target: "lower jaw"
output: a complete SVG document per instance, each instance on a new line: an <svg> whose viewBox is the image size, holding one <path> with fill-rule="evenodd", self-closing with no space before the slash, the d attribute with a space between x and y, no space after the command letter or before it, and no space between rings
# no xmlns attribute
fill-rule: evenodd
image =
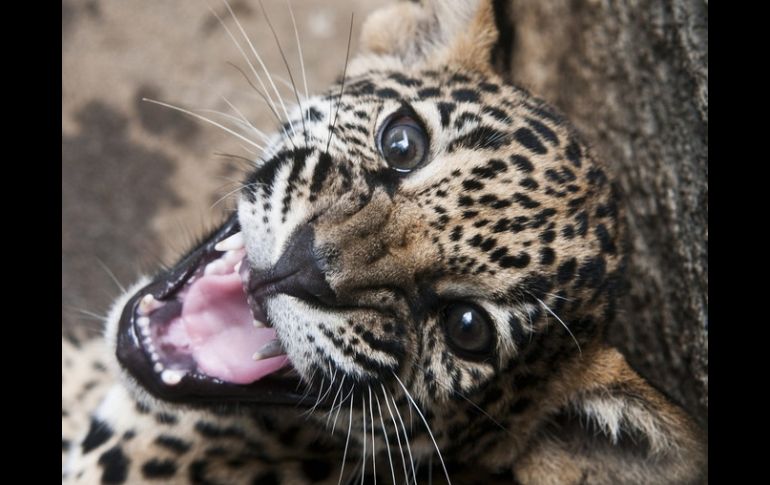
<svg viewBox="0 0 770 485"><path fill-rule="evenodd" d="M137 327L130 321L142 295L152 290L152 283L132 297L124 308L118 332L116 355L123 369L154 397L172 403L196 405L234 403L312 405L315 401L304 396L303 382L293 369L288 369L250 384L233 384L210 378L195 372L189 372L177 383L173 385L166 384L159 373L154 370L154 364L145 351Z"/></svg>
<svg viewBox="0 0 770 485"><path fill-rule="evenodd" d="M125 370L151 395L161 400L179 404L220 406L224 404L285 405L313 406L317 399L308 397L306 387L298 374L290 367L282 369L249 384L236 384L206 375L193 366L169 379L170 374L163 375L163 371L156 357L154 362L143 342L142 330L137 323L137 314L141 299L148 293L162 299L174 295L196 271L215 258L215 245L239 229L236 216L232 217L169 272L162 275L135 293L124 306L118 326L116 345L117 358Z"/></svg>

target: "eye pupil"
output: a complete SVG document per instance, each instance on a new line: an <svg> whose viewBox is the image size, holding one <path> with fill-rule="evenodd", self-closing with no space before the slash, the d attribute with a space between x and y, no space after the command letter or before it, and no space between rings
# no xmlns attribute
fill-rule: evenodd
<svg viewBox="0 0 770 485"><path fill-rule="evenodd" d="M423 160L427 151L427 137L422 129L412 117L402 116L388 123L382 132L380 145L382 154L388 164L394 169L400 172L409 172L418 167Z"/></svg>
<svg viewBox="0 0 770 485"><path fill-rule="evenodd" d="M447 335L450 345L463 354L475 357L488 353L491 348L493 333L488 317L482 310L471 304L459 303L448 306L445 311L445 322Z"/></svg>
<svg viewBox="0 0 770 485"><path fill-rule="evenodd" d="M410 142L409 134L407 132L408 128L404 127L394 127L388 134L389 139L386 142L385 148L386 152L386 158L392 163L396 163L401 166L408 164L410 158L413 158L415 150L415 144Z"/></svg>

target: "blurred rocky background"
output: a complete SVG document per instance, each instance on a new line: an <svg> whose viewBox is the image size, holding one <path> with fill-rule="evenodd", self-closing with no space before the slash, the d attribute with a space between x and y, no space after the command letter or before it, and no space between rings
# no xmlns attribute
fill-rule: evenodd
<svg viewBox="0 0 770 485"><path fill-rule="evenodd" d="M63 329L84 328L97 332L101 325L91 314L103 315L120 290L110 274L123 286L131 284L141 273L155 270L160 262L171 262L206 228L219 221L234 204L228 195L242 178L244 164L220 154L254 157L236 138L182 113L142 101L146 97L190 109L210 109L234 115L226 101L233 103L256 127L273 132L277 126L266 106L231 63L249 69L228 34L208 8L209 4L236 37L239 29L221 1L94 0L65 0L62 4L62 311ZM385 2L367 0L323 1L293 0L292 5L299 33L310 92L324 89L343 72L351 13L355 12L358 27L368 12ZM277 86L287 101L294 98L286 84L289 78L258 1L234 0L229 4L276 80ZM286 0L264 0L264 5L294 71L295 79L301 82L293 27ZM221 115L205 111L204 116L227 122Z"/></svg>

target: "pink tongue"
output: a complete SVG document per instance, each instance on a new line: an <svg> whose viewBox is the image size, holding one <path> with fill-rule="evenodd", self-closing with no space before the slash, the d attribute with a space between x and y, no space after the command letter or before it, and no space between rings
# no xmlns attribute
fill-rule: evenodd
<svg viewBox="0 0 770 485"><path fill-rule="evenodd" d="M168 336L177 345L186 343L189 347L200 371L210 376L229 382L239 384L248 384L276 371L290 363L285 355L254 361L252 354L277 336L272 328L255 328L252 323L252 315L245 298L240 277L236 272L225 275L206 275L201 277L191 285L184 300L181 317L172 322Z"/></svg>

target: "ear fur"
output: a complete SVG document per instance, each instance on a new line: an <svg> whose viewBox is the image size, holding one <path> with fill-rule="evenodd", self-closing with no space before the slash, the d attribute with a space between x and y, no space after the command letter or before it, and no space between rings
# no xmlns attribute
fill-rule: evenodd
<svg viewBox="0 0 770 485"><path fill-rule="evenodd" d="M571 385L576 385L566 402L537 432L529 450L515 461L516 478L523 484L610 483L660 484L667 483L701 483L707 471L705 438L686 414L657 391L630 368L622 355L614 349L604 348L590 355L590 362L578 375L570 374Z"/></svg>
<svg viewBox="0 0 770 485"><path fill-rule="evenodd" d="M491 0L424 0L420 2L400 2L383 8L370 15L365 22L362 29L360 48L363 57L386 57L390 60L397 60L405 66L419 65L427 69L451 66L458 69L478 71L487 73L493 70L491 56L499 35Z"/></svg>

